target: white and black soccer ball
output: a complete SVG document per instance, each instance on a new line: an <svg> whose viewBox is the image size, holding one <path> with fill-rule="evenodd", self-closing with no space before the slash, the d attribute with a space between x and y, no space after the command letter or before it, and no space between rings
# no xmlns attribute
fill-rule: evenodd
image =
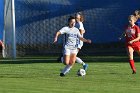
<svg viewBox="0 0 140 93"><path fill-rule="evenodd" d="M77 73L78 76L85 76L86 75L86 71L83 69L79 69Z"/></svg>

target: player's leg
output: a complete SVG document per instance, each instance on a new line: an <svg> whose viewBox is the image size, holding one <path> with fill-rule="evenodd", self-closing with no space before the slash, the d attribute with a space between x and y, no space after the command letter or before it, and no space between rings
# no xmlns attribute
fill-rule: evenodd
<svg viewBox="0 0 140 93"><path fill-rule="evenodd" d="M88 67L88 64L84 64L86 63L81 59L82 58L76 57L76 62L84 66L83 67L86 71ZM64 64L65 64L63 55L61 58L61 62Z"/></svg>
<svg viewBox="0 0 140 93"><path fill-rule="evenodd" d="M86 63L81 59L82 58L76 57L76 62L83 65L83 69L86 70L87 70L88 66L88 64L84 64ZM78 49L78 53L80 51L81 47L82 46L78 46L79 48Z"/></svg>
<svg viewBox="0 0 140 93"><path fill-rule="evenodd" d="M88 66L89 65L85 63L81 58L77 57L76 58L76 62L83 65L83 69L86 70L87 70Z"/></svg>
<svg viewBox="0 0 140 93"><path fill-rule="evenodd" d="M65 49L64 52L64 57L63 55L65 65L66 65L62 71L61 70L60 76L65 76L65 74L67 74L70 70L72 68L72 64L71 66L70 62L71 50L69 49Z"/></svg>
<svg viewBox="0 0 140 93"><path fill-rule="evenodd" d="M129 63L132 70L133 71L132 74L135 74L136 73L135 62L134 64L133 53L134 51L132 47L130 46L128 46L127 49L127 51L129 59Z"/></svg>
<svg viewBox="0 0 140 93"><path fill-rule="evenodd" d="M76 62L83 65L83 69L86 70L87 70L88 66L88 64L84 64L86 63L81 59L82 58L76 57ZM60 58L62 63L65 64L63 55L61 58ZM79 52L79 49L78 50Z"/></svg>
<svg viewBox="0 0 140 93"><path fill-rule="evenodd" d="M65 57L61 56L61 62L64 63L64 58Z"/></svg>
<svg viewBox="0 0 140 93"><path fill-rule="evenodd" d="M70 64L69 66L70 55L64 55L65 65L66 63L66 65L62 71L61 70L60 76L65 76L65 74L69 72L72 66Z"/></svg>
<svg viewBox="0 0 140 93"><path fill-rule="evenodd" d="M80 58L78 57L76 57L76 62L80 64L85 65L84 61Z"/></svg>
<svg viewBox="0 0 140 93"><path fill-rule="evenodd" d="M85 64L81 58L77 57L76 58L76 62L80 64L85 65ZM78 52L79 52L81 48L82 47L78 48Z"/></svg>
<svg viewBox="0 0 140 93"><path fill-rule="evenodd" d="M76 56L78 54L71 54L70 56L70 60L69 64L73 66L75 64Z"/></svg>

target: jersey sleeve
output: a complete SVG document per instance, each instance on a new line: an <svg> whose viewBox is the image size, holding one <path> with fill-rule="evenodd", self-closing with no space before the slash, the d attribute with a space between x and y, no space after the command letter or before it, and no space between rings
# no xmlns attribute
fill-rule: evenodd
<svg viewBox="0 0 140 93"><path fill-rule="evenodd" d="M81 30L85 30L82 22L79 23L80 25L79 29Z"/></svg>
<svg viewBox="0 0 140 93"><path fill-rule="evenodd" d="M77 31L77 34L78 38L82 37L82 36L77 28L78 33Z"/></svg>
<svg viewBox="0 0 140 93"><path fill-rule="evenodd" d="M61 34L65 34L66 32L66 27L64 27L59 30L59 31Z"/></svg>

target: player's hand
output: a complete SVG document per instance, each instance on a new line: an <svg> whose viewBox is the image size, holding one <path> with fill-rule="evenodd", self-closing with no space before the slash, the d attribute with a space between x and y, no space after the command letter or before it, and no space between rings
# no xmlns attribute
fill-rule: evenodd
<svg viewBox="0 0 140 93"><path fill-rule="evenodd" d="M120 37L117 39L121 40L123 38Z"/></svg>
<svg viewBox="0 0 140 93"><path fill-rule="evenodd" d="M54 38L54 42L52 43L56 43L57 42L57 38Z"/></svg>
<svg viewBox="0 0 140 93"><path fill-rule="evenodd" d="M91 43L91 40L89 39L87 39L87 43Z"/></svg>
<svg viewBox="0 0 140 93"><path fill-rule="evenodd" d="M127 42L130 44L131 44L134 42L132 41Z"/></svg>

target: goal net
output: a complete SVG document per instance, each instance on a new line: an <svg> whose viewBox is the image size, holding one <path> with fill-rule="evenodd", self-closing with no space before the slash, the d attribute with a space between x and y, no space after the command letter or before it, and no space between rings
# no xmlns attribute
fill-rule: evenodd
<svg viewBox="0 0 140 93"><path fill-rule="evenodd" d="M61 36L57 44L52 44L55 33L61 28L66 25L67 25L67 20L70 15L73 15L78 12L82 12L83 13L85 18L84 25L86 31L85 36L85 38L89 38L94 42L91 45L85 44L80 53L84 55L93 55L108 54L113 55L113 54L117 53L120 54L121 52L124 53L125 49L121 48L124 46L121 44L117 44L121 42L119 41L118 40L118 36L122 33L124 24L126 24L128 15L133 12L133 11L139 7L138 2L130 4L133 0L129 0L126 2L122 0L106 0L106 2L103 1L105 0L88 0L90 1L82 0L5 0L5 4L4 15L5 19L4 20L5 26L4 37L4 42L6 46L5 52L4 53L6 57L10 57L33 56L51 56L60 55L61 53L63 39ZM15 12L15 29L14 26L14 21L13 17ZM14 1L14 7L12 7L12 1ZM114 50L119 50L117 51L114 53ZM105 46L103 49L103 45Z"/></svg>

